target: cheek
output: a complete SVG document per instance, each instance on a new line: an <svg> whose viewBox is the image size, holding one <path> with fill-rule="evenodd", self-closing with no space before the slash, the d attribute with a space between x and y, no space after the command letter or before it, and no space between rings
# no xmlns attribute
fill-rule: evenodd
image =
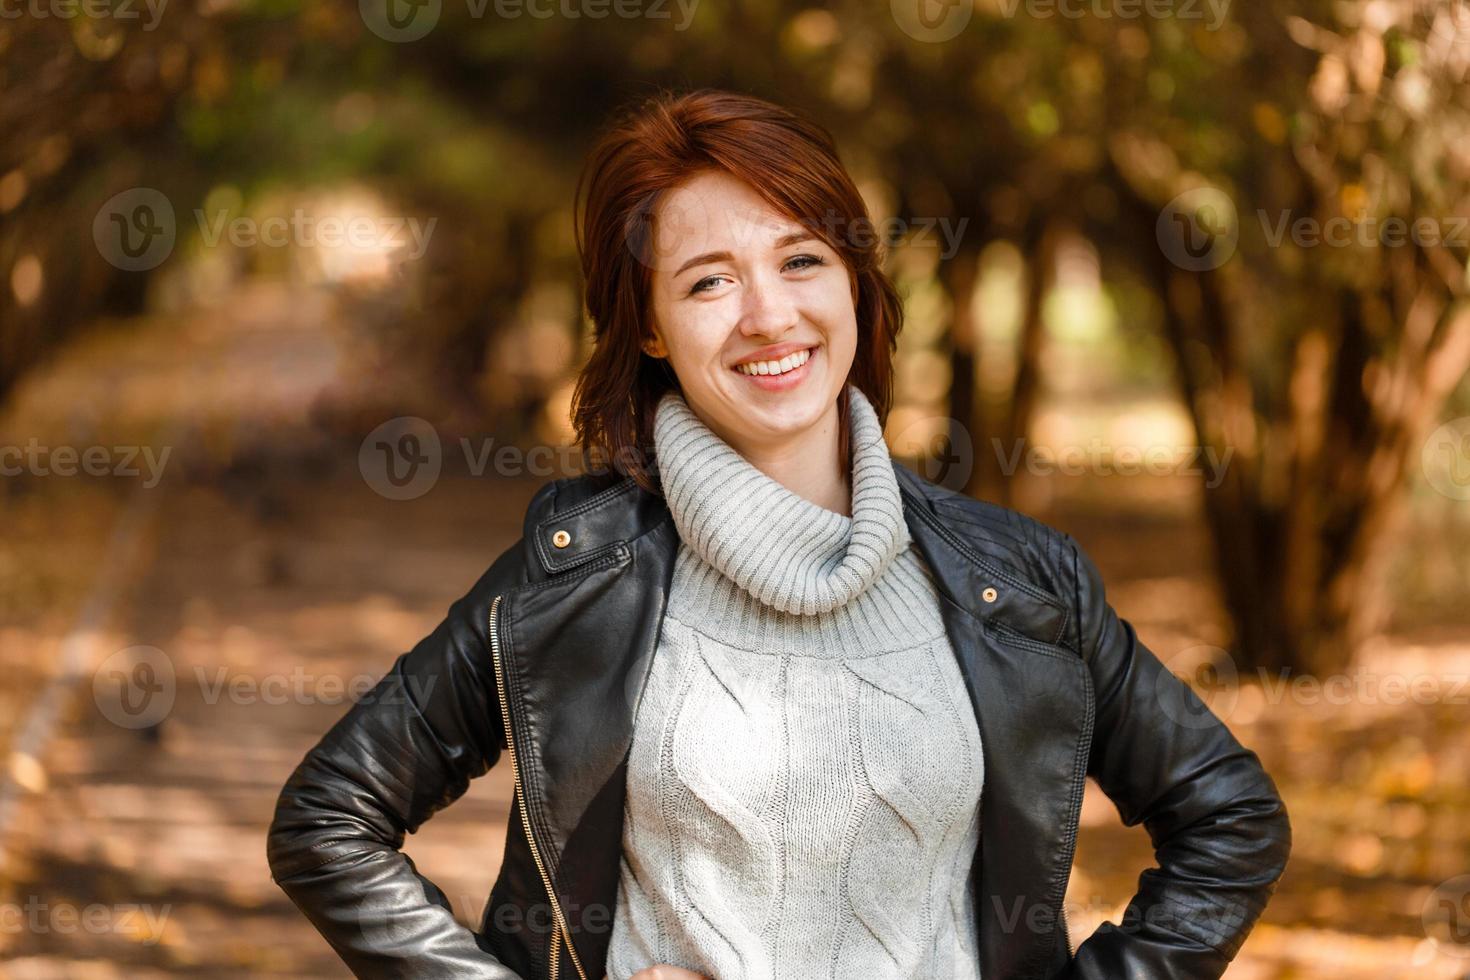
<svg viewBox="0 0 1470 980"><path fill-rule="evenodd" d="M834 325L853 320L856 303L857 291L856 281L844 267L839 264L820 280L820 294L819 301L824 311L825 317Z"/></svg>
<svg viewBox="0 0 1470 980"><path fill-rule="evenodd" d="M829 336L829 341L836 349L855 350L857 333L856 313L853 290L845 276L843 281L827 291L823 313L824 326Z"/></svg>
<svg viewBox="0 0 1470 980"><path fill-rule="evenodd" d="M855 360L857 341L857 328L850 312L840 332L840 338L834 338L832 345L834 353L834 366L838 369L837 373L844 377L850 372Z"/></svg>
<svg viewBox="0 0 1470 980"><path fill-rule="evenodd" d="M687 313L670 324L670 328L665 332L666 342L674 366L687 372L704 368L713 363L720 364L722 349L730 330L714 310L699 310Z"/></svg>

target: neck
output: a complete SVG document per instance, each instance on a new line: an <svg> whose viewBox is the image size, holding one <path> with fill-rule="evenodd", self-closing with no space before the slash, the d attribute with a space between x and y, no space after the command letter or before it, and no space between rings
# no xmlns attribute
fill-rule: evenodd
<svg viewBox="0 0 1470 980"><path fill-rule="evenodd" d="M850 475L844 461L839 458L840 438L840 414L835 401L818 422L805 430L775 443L752 443L726 433L717 433L755 468L793 493L819 506L844 516L852 516Z"/></svg>

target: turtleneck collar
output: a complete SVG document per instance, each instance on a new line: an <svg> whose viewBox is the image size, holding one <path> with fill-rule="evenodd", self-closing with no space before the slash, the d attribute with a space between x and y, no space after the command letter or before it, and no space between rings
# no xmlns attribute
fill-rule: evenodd
<svg viewBox="0 0 1470 980"><path fill-rule="evenodd" d="M897 480L876 412L858 388L849 386L849 410L852 456L852 517L847 517L806 500L758 470L703 423L678 392L667 392L657 407L654 430L655 453L664 495L682 540L696 554L760 602L782 612L805 615L828 612L849 602L871 585L910 541Z"/></svg>

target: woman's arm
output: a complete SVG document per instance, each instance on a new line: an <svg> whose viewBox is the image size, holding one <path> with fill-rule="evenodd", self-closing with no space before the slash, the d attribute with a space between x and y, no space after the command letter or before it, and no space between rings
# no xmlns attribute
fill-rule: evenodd
<svg viewBox="0 0 1470 980"><path fill-rule="evenodd" d="M1245 749L1184 682L1173 676L1107 603L1099 571L1070 537L1077 577L1082 650L1089 663L1096 699L1095 726L1088 771L1116 806L1125 825L1145 824L1160 866L1144 871L1121 924L1106 923L1080 945L1065 976L1077 980L1113 980L1120 977L1220 978L1264 909L1286 865L1292 839L1287 813L1275 785L1252 751Z"/></svg>
<svg viewBox="0 0 1470 980"><path fill-rule="evenodd" d="M520 583L519 543L501 556L430 634L397 659L388 674L341 718L301 762L281 791L268 837L268 858L273 878L358 976L380 978L477 978L512 980L518 975L498 962L474 932L455 921L447 897L399 850L406 835L465 792L471 779L484 774L499 758L502 726L486 635L488 610L493 594Z"/></svg>

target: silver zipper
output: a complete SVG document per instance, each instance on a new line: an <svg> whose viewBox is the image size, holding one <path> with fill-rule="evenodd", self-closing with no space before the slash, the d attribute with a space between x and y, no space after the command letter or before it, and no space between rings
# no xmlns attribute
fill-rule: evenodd
<svg viewBox="0 0 1470 980"><path fill-rule="evenodd" d="M540 855L532 830L517 758L502 664L497 627L497 615L502 596L497 595L492 602L489 617L488 629L496 682L515 789L522 823L533 858L552 907L555 929L549 956L549 973L551 980L559 980L560 950L564 939L579 979L588 980L573 944L549 876Z"/></svg>

